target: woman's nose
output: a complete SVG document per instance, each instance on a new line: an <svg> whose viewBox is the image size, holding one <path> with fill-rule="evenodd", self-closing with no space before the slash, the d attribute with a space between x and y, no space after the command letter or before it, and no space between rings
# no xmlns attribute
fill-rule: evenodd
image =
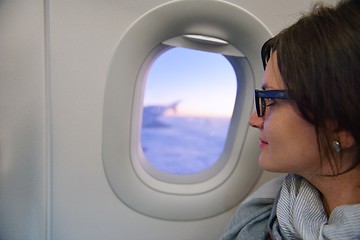
<svg viewBox="0 0 360 240"><path fill-rule="evenodd" d="M258 117L256 111L254 111L251 115L249 119L248 124L252 127L260 129L264 128L263 127L263 121L264 123L263 117Z"/></svg>

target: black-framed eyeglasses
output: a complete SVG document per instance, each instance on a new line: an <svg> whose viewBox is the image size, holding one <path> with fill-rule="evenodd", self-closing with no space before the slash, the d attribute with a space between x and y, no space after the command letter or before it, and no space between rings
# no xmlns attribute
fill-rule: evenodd
<svg viewBox="0 0 360 240"><path fill-rule="evenodd" d="M268 106L270 105L268 104L267 104L265 99L288 99L289 97L288 91L286 90L265 90L255 89L255 104L258 117L263 117L265 113L267 105Z"/></svg>

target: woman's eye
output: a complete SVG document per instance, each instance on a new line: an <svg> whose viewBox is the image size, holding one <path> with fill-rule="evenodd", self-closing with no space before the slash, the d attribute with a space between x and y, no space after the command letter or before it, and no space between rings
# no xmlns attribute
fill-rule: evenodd
<svg viewBox="0 0 360 240"><path fill-rule="evenodd" d="M275 104L276 104L276 100L271 98L267 98L269 99L266 99L266 106L271 106Z"/></svg>

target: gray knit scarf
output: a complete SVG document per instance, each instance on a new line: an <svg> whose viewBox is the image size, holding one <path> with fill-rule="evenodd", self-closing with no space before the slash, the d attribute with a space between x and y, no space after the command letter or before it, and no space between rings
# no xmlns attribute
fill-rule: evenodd
<svg viewBox="0 0 360 240"><path fill-rule="evenodd" d="M271 233L271 238L275 240L282 239L304 239L308 240L343 239L360 239L360 204L340 206L333 210L329 218L326 216L318 190L307 181L300 176L289 174L285 179L281 179L282 184L279 186L280 180L274 181L264 187L259 189L250 199L245 201L238 209L229 225L220 240L237 240L266 239Z"/></svg>

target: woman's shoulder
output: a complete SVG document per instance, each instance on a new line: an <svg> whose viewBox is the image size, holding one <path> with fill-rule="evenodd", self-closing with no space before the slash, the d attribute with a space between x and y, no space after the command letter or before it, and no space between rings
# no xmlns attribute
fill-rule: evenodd
<svg viewBox="0 0 360 240"><path fill-rule="evenodd" d="M290 176L290 174L284 174L267 182L261 186L245 199L243 203L256 199L275 199L277 196L283 184L284 179L292 176Z"/></svg>
<svg viewBox="0 0 360 240"><path fill-rule="evenodd" d="M281 188L286 175L284 175L271 180L264 184L260 187L246 199L243 201L237 209L231 221L225 230L224 233L220 239L222 240L245 239L264 239L267 237L268 233L267 227L269 218L272 211L274 202L277 197L279 192Z"/></svg>

